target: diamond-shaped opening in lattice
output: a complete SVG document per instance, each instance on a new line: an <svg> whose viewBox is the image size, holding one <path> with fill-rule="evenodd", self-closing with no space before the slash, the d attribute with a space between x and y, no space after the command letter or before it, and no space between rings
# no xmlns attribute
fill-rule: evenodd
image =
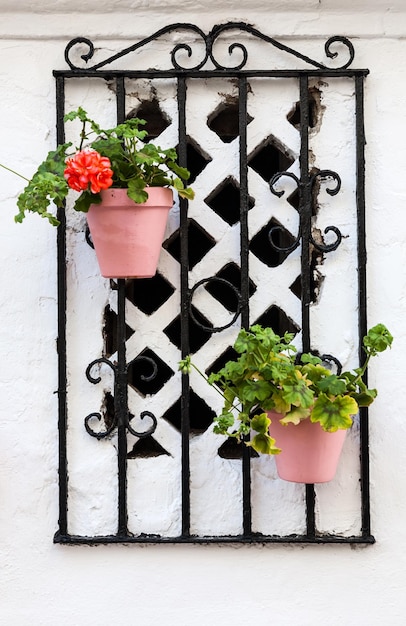
<svg viewBox="0 0 406 626"><path fill-rule="evenodd" d="M205 199L205 203L219 216L230 225L237 223L240 219L240 193L239 186L233 177L230 176L220 183ZM252 209L255 204L255 200L251 197L248 197L248 209Z"/></svg>
<svg viewBox="0 0 406 626"><path fill-rule="evenodd" d="M212 281L205 284L206 290L226 308L230 312L235 313L238 308L238 300L233 290L223 283L216 281ZM241 269L234 263L229 263L222 268L216 275L216 277L226 280L240 292L241 292ZM256 291L256 286L253 281L249 278L249 297Z"/></svg>
<svg viewBox="0 0 406 626"><path fill-rule="evenodd" d="M199 311L193 306L192 307L193 319L189 314L189 344L190 352L193 353L200 349L210 338L213 333L209 330L213 328L213 324ZM181 349L181 317L179 314L163 331L165 334L175 346Z"/></svg>
<svg viewBox="0 0 406 626"><path fill-rule="evenodd" d="M301 300L302 292L302 288L301 277L300 274L290 286L289 288L296 297L300 300Z"/></svg>
<svg viewBox="0 0 406 626"><path fill-rule="evenodd" d="M112 426L115 420L115 413L114 398L112 394L107 391L104 395L103 403L101 411L105 425L107 430Z"/></svg>
<svg viewBox="0 0 406 626"><path fill-rule="evenodd" d="M210 129L217 134L224 143L229 143L239 136L239 110L238 99L229 96L226 102L222 102L208 118L207 124ZM253 119L248 113L244 122L248 125Z"/></svg>
<svg viewBox="0 0 406 626"><path fill-rule="evenodd" d="M192 184L205 168L212 159L201 147L195 140L188 136L186 142L186 166L190 173L190 176L188 180L188 184ZM176 149L179 155L179 148Z"/></svg>
<svg viewBox="0 0 406 626"><path fill-rule="evenodd" d="M283 227L276 219L272 218L269 223L260 230L252 239L249 246L250 251L261 261L270 267L276 267L282 264L291 252L291 250L280 250L277 248L289 248L295 241L295 239L288 230ZM269 234L274 227L271 238ZM272 242L278 247L272 246Z"/></svg>
<svg viewBox="0 0 406 626"><path fill-rule="evenodd" d="M161 307L170 297L174 293L175 289L171 283L158 272L154 277L143 279L134 279L126 281L126 298L130 301L145 314L150 315Z"/></svg>
<svg viewBox="0 0 406 626"><path fill-rule="evenodd" d="M221 458L230 459L242 459L245 444L239 443L235 437L229 437L220 447L218 450L218 454ZM252 448L249 449L250 457L253 458L259 457L259 454Z"/></svg>
<svg viewBox="0 0 406 626"><path fill-rule="evenodd" d="M272 136L270 136L261 143L248 157L248 165L256 172L268 183L273 175L279 172L285 171L292 165L295 160L287 148L283 146L279 140Z"/></svg>
<svg viewBox="0 0 406 626"><path fill-rule="evenodd" d="M117 348L117 314L113 311L109 305L107 305L104 310L103 330L104 346L104 356L109 357L116 352ZM125 337L127 341L135 331L126 324L125 327Z"/></svg>
<svg viewBox="0 0 406 626"><path fill-rule="evenodd" d="M297 210L299 209L300 201L300 197L298 189L295 189L287 198L288 203Z"/></svg>
<svg viewBox="0 0 406 626"><path fill-rule="evenodd" d="M282 309L275 305L273 305L258 318L254 323L259 324L264 327L271 327L276 334L282 335L286 332L297 334L300 329L286 314Z"/></svg>
<svg viewBox="0 0 406 626"><path fill-rule="evenodd" d="M190 270L206 255L208 251L216 245L215 239L210 235L193 219L188 219L188 266ZM163 243L163 247L180 263L180 230L178 229Z"/></svg>
<svg viewBox="0 0 406 626"><path fill-rule="evenodd" d="M141 438L134 444L133 448L129 451L127 455L127 459L142 458L148 458L160 456L164 455L171 456L150 434L149 436Z"/></svg>
<svg viewBox="0 0 406 626"><path fill-rule="evenodd" d="M212 373L216 373L223 368L225 364L229 361L237 359L239 355L230 345L214 362L209 365L205 372L208 377Z"/></svg>
<svg viewBox="0 0 406 626"><path fill-rule="evenodd" d="M206 431L211 425L216 414L206 403L203 399L198 396L191 388L190 390L190 396L189 409L190 419L189 430L192 435L197 435ZM169 422L179 431L181 431L181 399L179 398L165 413L162 417Z"/></svg>
<svg viewBox="0 0 406 626"><path fill-rule="evenodd" d="M174 371L159 357L150 349L146 348L129 364L127 380L129 385L143 395L152 395L158 392L174 374ZM153 365L146 359L151 359L156 364L156 374L153 378L154 369ZM145 359L138 357L148 357Z"/></svg>
<svg viewBox="0 0 406 626"><path fill-rule="evenodd" d="M308 94L309 94L308 103L308 113L309 127L312 128L316 127L321 112L320 95L320 91L316 88L310 88ZM301 106L300 101L297 101L287 116L288 122L292 124L297 130L300 130Z"/></svg>
<svg viewBox="0 0 406 626"><path fill-rule="evenodd" d="M168 116L160 107L158 100L155 98L151 100L143 100L138 108L131 110L127 116L127 119L136 118L143 119L148 123L144 126L140 126L141 130L146 130L149 132L144 141L149 141L157 137L172 123Z"/></svg>

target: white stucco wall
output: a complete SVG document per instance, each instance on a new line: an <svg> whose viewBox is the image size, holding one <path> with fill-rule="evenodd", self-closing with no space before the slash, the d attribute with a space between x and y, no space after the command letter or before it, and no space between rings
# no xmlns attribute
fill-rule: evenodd
<svg viewBox="0 0 406 626"><path fill-rule="evenodd" d="M336 33L352 37L356 50L355 67L368 67L371 73L366 82L368 278L369 323L385 322L395 336L394 348L371 366L370 379L381 392L371 411L371 465L372 529L377 541L373 546L353 548L349 546L100 546L96 548L54 546L52 540L57 524L57 450L56 270L56 234L47 224L31 216L21 225L14 224L15 198L21 187L18 179L1 171L0 200L2 211L0 234L1 275L0 378L2 399L0 413L0 626L109 626L116 623L147 626L231 626L255 623L294 626L402 626L405 622L406 559L402 544L406 512L406 488L403 478L406 431L403 412L402 384L405 376L404 351L406 217L404 207L406 194L404 146L406 142L406 15L402 0L386 4L378 0L368 3L335 1L279 2L215 3L137 2L38 2L0 0L0 160L30 176L38 160L54 145L55 88L51 70L65 67L63 52L67 41L81 34L116 50L172 21L196 22L206 32L217 22L245 19L268 34L303 46L316 58L321 58L325 39ZM342 499L343 512L349 501Z"/></svg>

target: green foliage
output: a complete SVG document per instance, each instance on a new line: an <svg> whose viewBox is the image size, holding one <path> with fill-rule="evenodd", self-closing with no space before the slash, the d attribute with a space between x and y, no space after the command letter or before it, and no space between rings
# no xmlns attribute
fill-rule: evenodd
<svg viewBox="0 0 406 626"><path fill-rule="evenodd" d="M52 225L59 225L58 220L47 210L52 200L57 207L61 207L67 194L69 189L63 175L65 166L66 152L71 145L70 143L59 145L57 150L49 152L46 158L40 166L19 197L17 203L19 211L15 217L15 221L21 223L25 216L26 211L37 213L42 217L48 219Z"/></svg>
<svg viewBox="0 0 406 626"><path fill-rule="evenodd" d="M271 329L255 325L249 330L241 330L233 347L239 357L226 363L223 368L207 377L196 367L189 356L180 362L179 369L188 375L193 367L222 395L224 401L223 412L214 419L214 433L235 437L263 454L278 454L280 450L268 432L270 420L264 411L273 411L280 414L280 424L298 424L305 419L320 423L324 430L330 432L351 427L354 417L361 406L369 406L378 393L375 389L368 389L363 379L370 359L392 345L393 337L383 323L371 328L362 341L366 356L364 364L353 371L334 374L322 364L321 359L311 354L302 354L298 363L296 357L296 348L292 345L293 335L288 333L281 337Z"/></svg>
<svg viewBox="0 0 406 626"><path fill-rule="evenodd" d="M69 112L64 118L66 122L78 120L82 123L79 146L72 151L72 143L60 144L56 151L51 151L39 167L19 197L17 203L19 211L15 218L15 222L22 222L27 211L36 213L49 220L52 225L59 225L58 220L47 210L52 201L58 207L62 207L69 190L64 174L66 160L78 150L88 147L98 151L101 155L110 159L113 172L113 187L128 188L128 196L138 203L144 203L149 197L144 187L151 186L173 187L181 198L193 199L194 192L187 184L190 174L186 168L180 167L177 163L177 154L175 148L163 149L151 143L143 143L148 132L140 127L146 124L145 120L133 118L111 129L104 130L95 122L89 118L85 110L80 107L77 111ZM100 196L86 190L81 193L74 205L74 210L87 212L90 205L100 203ZM9 168L0 166L21 176Z"/></svg>

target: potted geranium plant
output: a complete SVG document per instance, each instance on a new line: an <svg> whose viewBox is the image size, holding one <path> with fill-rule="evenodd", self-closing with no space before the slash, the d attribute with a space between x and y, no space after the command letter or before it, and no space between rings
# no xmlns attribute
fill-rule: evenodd
<svg viewBox="0 0 406 626"><path fill-rule="evenodd" d="M21 223L27 212L35 212L56 226L60 223L48 209L52 200L57 207L62 207L70 189L80 192L73 205L74 210L86 212L89 226L102 274L111 278L149 277L155 274L168 213L173 204L173 188L182 198L193 199L194 192L186 183L190 175L187 169L177 165L177 154L175 148L163 149L152 143L143 142L148 133L142 127L147 122L137 118L131 118L113 128L105 130L90 118L83 108L65 115L65 121L79 120L81 124L79 145L72 150L72 142L62 144L48 154L18 198L17 203L19 211L14 220ZM10 168L1 165L5 169L22 176Z"/></svg>
<svg viewBox="0 0 406 626"><path fill-rule="evenodd" d="M361 407L370 406L377 394L376 389L369 389L363 379L366 369L371 358L391 346L393 337L383 324L378 324L369 330L362 343L366 356L364 364L350 372L333 373L319 357L309 353L299 355L292 341L295 335L288 333L281 337L271 329L256 325L247 330L241 330L233 347L239 356L234 360L228 361L220 370L207 376L194 364L189 356L180 362L179 367L183 373L189 373L193 366L224 398L223 411L214 419L214 433L236 438L260 453L275 455L279 477L295 482L312 483L330 481L334 476L346 432L353 425L353 418Z"/></svg>

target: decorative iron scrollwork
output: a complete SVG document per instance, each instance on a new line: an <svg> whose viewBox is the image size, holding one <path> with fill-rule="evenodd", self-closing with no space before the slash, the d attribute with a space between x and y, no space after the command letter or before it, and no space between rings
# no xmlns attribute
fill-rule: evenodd
<svg viewBox="0 0 406 626"><path fill-rule="evenodd" d="M313 59L263 33L252 26L243 22L231 22L215 26L207 35L196 25L189 23L175 23L160 29L151 35L96 64L89 66L88 62L94 57L95 47L90 39L83 37L76 37L69 42L65 50L65 59L71 70L79 71L99 70L114 62L114 61L139 49L167 34L182 31L188 32L195 37L194 46L203 44L204 48L201 60L194 65L186 66L180 62L179 56L180 52L186 53L188 60L192 58L194 52L191 44L185 42L176 44L170 52L172 67L176 70L198 71L204 67L209 59L217 70L239 71L246 67L249 56L247 44L236 41L228 45L228 52L231 59L238 50L242 59L233 65L227 66L218 61L214 52L214 47L219 41L221 36L231 31L237 31L250 35L255 39L263 41L317 69L328 69L328 66ZM351 65L355 54L353 45L346 37L334 36L327 40L324 47L326 56L330 59L337 59L339 52L332 49L336 44L345 48L348 54L346 62L334 67L334 70L344 70ZM85 67L81 67L75 64L71 57L74 50L85 63ZM84 46L88 50L84 52L79 49Z"/></svg>
<svg viewBox="0 0 406 626"><path fill-rule="evenodd" d="M276 196L280 198L284 195L285 191L276 189L275 184L283 177L293 179L299 191L299 198L301 199L304 186L307 185L312 192L316 182L320 180L332 179L336 184L332 187L327 187L325 192L332 196L337 195L341 188L341 179L337 172L330 170L321 170L310 175L305 182L300 181L298 177L291 172L277 172L271 179L269 183L271 192ZM327 253L336 250L342 241L342 232L335 226L327 226L324 230L324 235L332 231L336 236L336 240L329 244L321 243L315 240L311 233L309 237L309 241L315 248L321 252ZM297 238L289 246L282 246L276 243L274 238L275 234L283 232L282 226L273 226L268 233L268 237L271 244L277 251L290 253L299 246L302 235L302 230L300 226ZM299 214L310 207L304 207L303 207L300 201L298 210ZM307 211L310 215L312 211Z"/></svg>
<svg viewBox="0 0 406 626"><path fill-rule="evenodd" d="M96 419L100 422L105 420L100 412L93 412L87 416L84 420L85 429L89 435L98 439L102 439L107 437L112 434L117 427L119 419L119 408L115 406L114 415L110 425L104 430L100 431L95 431L91 426L91 420ZM97 365L106 364L112 369L114 376L114 382L115 398L119 396L122 391L119 387L118 381L119 377L118 366L114 364L106 358L102 357L91 362L86 369L86 378L93 384L98 384L101 380L101 376L93 376L90 371ZM157 420L153 413L149 411L142 411L139 416L143 420L147 417L152 420L152 424L147 430L139 432L134 429L129 423L136 417L126 409L124 418L126 429L134 436L140 438L147 437L155 432L157 425ZM147 356L139 355L133 362L143 361L153 368L150 374L141 374L140 377L143 381L148 382L152 380L156 377L158 370L157 365L153 359Z"/></svg>
<svg viewBox="0 0 406 626"><path fill-rule="evenodd" d="M197 326L206 331L213 333L222 331L233 325L239 316L241 311L242 301L241 293L238 290L231 282L221 277L213 276L214 277L205 278L197 282L190 291L189 298L189 304L188 308L190 317ZM236 311L230 322L222 326L216 327L206 326L199 321L194 314L192 306L192 299L195 292L199 287L210 282L217 282L229 288L235 294L237 301L237 306Z"/></svg>

